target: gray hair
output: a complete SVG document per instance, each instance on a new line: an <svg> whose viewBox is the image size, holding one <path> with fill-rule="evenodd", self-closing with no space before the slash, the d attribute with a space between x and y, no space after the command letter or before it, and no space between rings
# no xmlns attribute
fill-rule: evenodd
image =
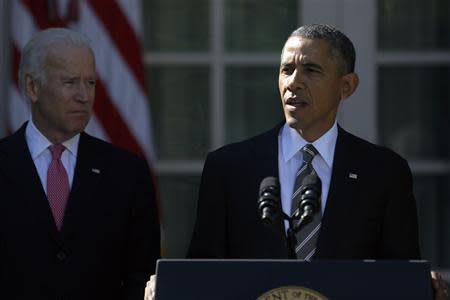
<svg viewBox="0 0 450 300"><path fill-rule="evenodd" d="M340 31L330 25L320 24L312 24L310 25L305 25L293 31L289 37L299 37L313 39L321 39L327 41L330 46L331 55L339 60L340 60L339 67L340 74L346 74L354 72L356 55L354 46L350 39Z"/></svg>
<svg viewBox="0 0 450 300"><path fill-rule="evenodd" d="M25 88L25 75L29 74L41 84L45 83L46 77L45 61L49 47L55 44L61 44L78 46L82 47L86 47L92 50L90 46L90 40L84 35L73 30L65 28L49 28L38 33L26 44L22 51L18 73L19 85L21 91L24 97L26 97Z"/></svg>

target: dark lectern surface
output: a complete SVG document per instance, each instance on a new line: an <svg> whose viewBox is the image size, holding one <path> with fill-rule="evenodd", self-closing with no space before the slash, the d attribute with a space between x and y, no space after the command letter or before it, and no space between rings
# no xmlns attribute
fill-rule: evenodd
<svg viewBox="0 0 450 300"><path fill-rule="evenodd" d="M282 287L295 286L300 286L317 292L329 299L419 299L423 300L432 299L432 293L430 280L429 263L425 261L321 261L307 262L292 260L178 260L160 259L157 264L156 300L187 300L256 299L270 290ZM288 297L282 293L267 296L264 300L288 300L297 298ZM309 299L298 297L298 299Z"/></svg>

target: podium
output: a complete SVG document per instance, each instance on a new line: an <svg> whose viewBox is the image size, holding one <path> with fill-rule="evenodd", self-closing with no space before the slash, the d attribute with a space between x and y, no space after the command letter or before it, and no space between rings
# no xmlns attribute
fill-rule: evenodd
<svg viewBox="0 0 450 300"><path fill-rule="evenodd" d="M408 261L383 261L379 260L349 261L319 261L307 262L296 260L204 260L191 259L187 260L167 259L162 259L157 262L156 300L241 300L284 300L363 299L367 300L394 299L409 299L432 300L432 292L429 262L420 260Z"/></svg>

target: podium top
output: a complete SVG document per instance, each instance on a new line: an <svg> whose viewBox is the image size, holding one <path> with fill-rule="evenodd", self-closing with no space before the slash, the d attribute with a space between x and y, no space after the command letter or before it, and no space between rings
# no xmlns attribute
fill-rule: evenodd
<svg viewBox="0 0 450 300"><path fill-rule="evenodd" d="M317 300L329 299L432 299L432 294L429 262L421 260L401 261L370 260L360 261L329 261L321 260L310 262L295 260L238 260L222 259L218 260L210 259L162 259L157 262L156 300L187 299L206 300L237 299L294 300L313 299Z"/></svg>

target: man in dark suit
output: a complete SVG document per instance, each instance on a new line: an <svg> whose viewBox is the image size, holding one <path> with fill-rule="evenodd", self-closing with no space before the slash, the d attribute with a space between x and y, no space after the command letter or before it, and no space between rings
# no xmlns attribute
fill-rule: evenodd
<svg viewBox="0 0 450 300"><path fill-rule="evenodd" d="M279 88L286 121L267 132L239 143L228 145L209 154L205 163L200 188L196 223L187 257L195 258L288 258L288 244L286 236L286 223L281 221L271 227L264 225L257 209L258 188L263 179L270 176L280 178L282 210L290 216L296 207L292 205L296 194L300 189L297 183L305 165L321 182L321 207L318 213L319 219L317 224L304 240L297 237L295 248L297 257L308 260L317 259L420 259L416 205L412 190L412 177L407 162L393 151L370 143L348 133L337 124L336 116L340 102L352 95L358 85L358 75L354 73L355 51L352 43L344 34L327 25L306 25L294 31L285 43L282 53L279 74ZM438 300L448 293L442 280L434 280ZM315 241L304 257L299 255L302 250L315 236ZM306 147L313 150L312 161L306 162Z"/></svg>
<svg viewBox="0 0 450 300"><path fill-rule="evenodd" d="M0 299L143 299L146 279L154 272L156 261L159 257L160 235L152 181L148 167L144 159L82 132L92 115L96 80L95 58L87 38L71 30L58 28L45 30L39 33L25 46L20 64L19 79L21 89L31 106L31 118L15 134L0 141Z"/></svg>
<svg viewBox="0 0 450 300"><path fill-rule="evenodd" d="M381 258L392 259L419 258L415 204L411 191L411 177L406 162L389 150L377 147L353 136L338 126L338 133L330 185L326 207L323 214L315 259L352 259ZM279 177L277 156L280 125L268 132L244 142L230 145L210 154L206 161L201 184L196 224L188 254L189 257L242 258L288 258L287 240L285 235L262 223L257 210L258 186L263 179L270 176Z"/></svg>
<svg viewBox="0 0 450 300"><path fill-rule="evenodd" d="M348 133L336 123L336 115L340 102L350 96L357 88L358 78L354 70L355 53L351 41L338 31L329 26L305 26L293 33L284 46L280 64L279 85L286 122L263 134L240 143L229 145L209 154L205 163L200 190L197 219L188 255L192 257L267 258L288 258L286 237L262 224L256 206L259 184L265 177L272 176L280 178L281 196L285 213L290 215L295 173L302 165L302 148L307 144L312 144L318 151L311 164L322 182L322 204L323 216L314 258L335 259L362 259L366 258L415 259L419 258L417 215L412 189L411 175L407 162L390 150L371 144Z"/></svg>

